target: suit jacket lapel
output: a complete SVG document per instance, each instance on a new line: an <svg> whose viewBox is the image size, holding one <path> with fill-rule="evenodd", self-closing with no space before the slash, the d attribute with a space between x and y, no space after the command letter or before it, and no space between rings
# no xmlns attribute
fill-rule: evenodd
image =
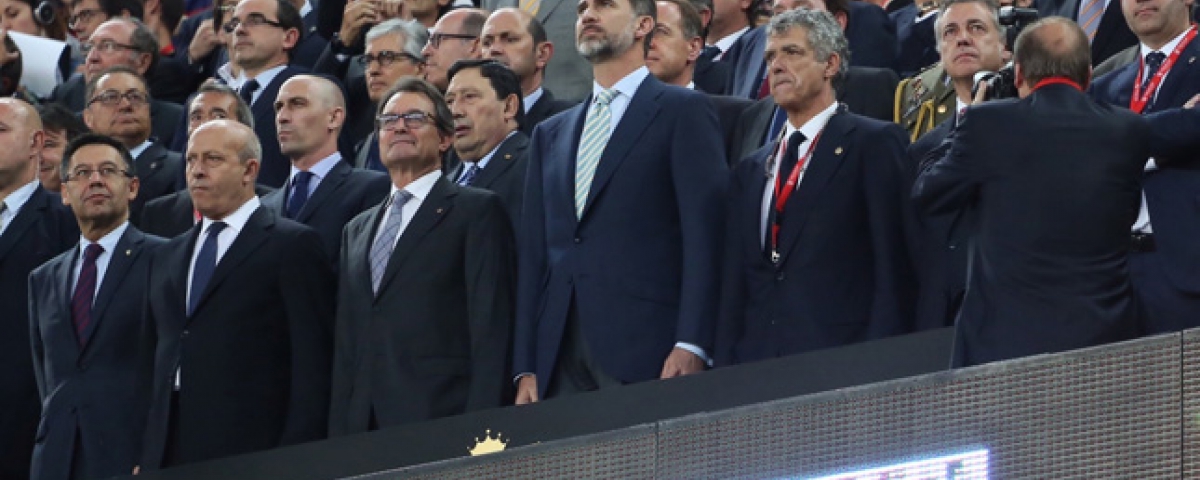
<svg viewBox="0 0 1200 480"><path fill-rule="evenodd" d="M344 161L339 159L335 165L318 185L317 188L298 213L295 220L301 222L306 222L313 214L318 209L333 196L333 192L339 189L346 180L352 171L352 167Z"/></svg>
<svg viewBox="0 0 1200 480"><path fill-rule="evenodd" d="M17 243L17 239L23 236L23 232L43 217L43 212L49 205L51 197L38 185L34 192L0 236L0 259L4 259ZM25 252L14 252L20 254Z"/></svg>
<svg viewBox="0 0 1200 480"><path fill-rule="evenodd" d="M660 107L657 101L658 97L664 90L663 85L652 76L647 76L632 98L625 112L604 149L594 175L583 214L585 216L610 179L656 116Z"/></svg>
<svg viewBox="0 0 1200 480"><path fill-rule="evenodd" d="M512 166L517 155L528 147L528 137L517 130L513 135L505 140L500 144L485 168L480 171L471 185L483 188L490 188L493 182Z"/></svg>
<svg viewBox="0 0 1200 480"><path fill-rule="evenodd" d="M452 199L457 193L458 186L451 183L445 176L441 176L437 180L431 190L401 234L393 249L380 284L379 291L384 291L403 263L421 241L449 212L453 205Z"/></svg>
<svg viewBox="0 0 1200 480"><path fill-rule="evenodd" d="M571 212L570 221L577 226L578 218L575 214L575 174L579 144L588 106L594 97L590 96L583 103L574 107L565 114L558 130L554 131L547 130L543 132L556 140L550 142L551 149L540 160L546 180L545 198L556 205L568 205Z"/></svg>
<svg viewBox="0 0 1200 480"><path fill-rule="evenodd" d="M143 185L152 177L160 171L167 153L166 149L157 143L152 142L135 161L140 179Z"/></svg>
<svg viewBox="0 0 1200 480"><path fill-rule="evenodd" d="M1147 112L1152 112L1165 110L1174 106L1182 106L1196 91L1194 86L1200 84L1197 75L1200 69L1195 63L1200 52L1200 40L1194 40L1183 51L1175 64L1163 80L1158 90L1158 96L1147 109ZM1140 62L1135 62L1133 66L1136 74L1136 68L1140 66ZM1130 81L1130 92L1132 89L1132 82L1137 80Z"/></svg>
<svg viewBox="0 0 1200 480"><path fill-rule="evenodd" d="M268 232L274 227L275 217L270 211L259 207L250 216L242 231L238 233L237 237L217 263L209 282L196 305L197 312L203 308L204 303L216 288L244 261L268 239Z"/></svg>
<svg viewBox="0 0 1200 480"><path fill-rule="evenodd" d="M108 267L102 280L92 308L92 321L82 334L86 344L90 344L91 339L99 324L104 318L104 314L132 265L141 253L141 249L144 238L144 234L131 225L126 230L111 253Z"/></svg>
<svg viewBox="0 0 1200 480"><path fill-rule="evenodd" d="M847 136L853 129L853 125L844 111L839 110L830 118L819 138L812 156L807 165L800 182L785 206L786 218L780 232L779 251L783 262L795 245L811 211L819 201L821 193L840 167L846 155L845 149L852 147L845 142Z"/></svg>
<svg viewBox="0 0 1200 480"><path fill-rule="evenodd" d="M56 279L56 287L57 291L53 293L57 296L59 310L63 315L62 330L67 338L78 348L80 343L74 332L74 324L72 307L74 267L80 256L80 248L78 244L70 250L70 257L64 261L56 263L52 277Z"/></svg>

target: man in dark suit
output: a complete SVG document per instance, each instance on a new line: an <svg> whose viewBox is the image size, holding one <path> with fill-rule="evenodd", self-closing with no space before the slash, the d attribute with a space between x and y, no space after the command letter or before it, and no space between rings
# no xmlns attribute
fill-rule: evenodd
<svg viewBox="0 0 1200 480"><path fill-rule="evenodd" d="M251 128L228 120L214 120L197 129L188 144L188 185L196 208L203 218L192 230L169 241L155 255L149 281L147 335L156 343L149 408L140 467L151 470L326 438L331 342L330 325L334 312L335 279L318 234L306 226L278 216L261 206L253 191L261 150Z"/></svg>
<svg viewBox="0 0 1200 480"><path fill-rule="evenodd" d="M851 54L849 65L890 69L894 66L897 51L894 28L881 8L873 4L855 0L776 0L775 5L776 14L796 8L806 8L833 13L849 42ZM752 99L760 99L766 96L766 67L762 60L767 35L763 27L758 27L745 34L731 48L723 59L732 65L727 94Z"/></svg>
<svg viewBox="0 0 1200 480"><path fill-rule="evenodd" d="M737 165L733 176L727 221L720 314L715 361L717 365L739 364L910 332L916 281L904 238L904 209L908 204L901 159L907 142L899 126L848 113L836 103L832 79L844 67L847 45L833 14L798 8L775 16L767 26L766 52L772 96L789 117L780 141L764 147Z"/></svg>
<svg viewBox="0 0 1200 480"><path fill-rule="evenodd" d="M80 113L88 107L87 84L101 73L117 66L123 66L131 69L147 80L147 87L152 97L157 97L159 90L175 89L178 81L165 74L158 75L158 45L151 31L139 21L128 18L117 18L105 22L96 29L90 41L91 47L83 65L83 72L74 75L56 88L51 96L52 100L65 106L73 112ZM183 110L178 104L159 99L151 99L150 104L150 116L153 120L151 134L164 145L170 145Z"/></svg>
<svg viewBox="0 0 1200 480"><path fill-rule="evenodd" d="M96 479L128 474L137 462L147 403L138 379L148 354L141 333L150 256L165 240L143 234L129 223L129 200L138 194L135 162L122 143L110 137L89 133L68 145L64 158L64 202L71 205L83 236L77 247L58 256L31 273L29 304L34 370L43 405L41 431L34 452L31 478L41 480L83 478Z"/></svg>
<svg viewBox="0 0 1200 480"><path fill-rule="evenodd" d="M703 45L700 14L688 0L660 0L656 2L657 14L655 31L646 56L646 66L654 77L667 84L703 91L694 77ZM747 99L710 93L708 97L716 110L721 123L723 144L728 146L738 125L738 120L743 111L752 103Z"/></svg>
<svg viewBox="0 0 1200 480"><path fill-rule="evenodd" d="M33 107L21 100L6 98L0 100L0 154L0 305L4 305L3 330L0 336L0 385L4 385L4 394L0 396L0 478L29 478L30 461L38 419L39 405L30 349L30 325L28 316L28 276L35 268L74 245L78 240L79 231L73 215L56 194L45 191L37 181L38 156L43 140L42 123Z"/></svg>
<svg viewBox="0 0 1200 480"><path fill-rule="evenodd" d="M931 1L911 2L892 11L892 6L898 4L899 0L888 2L889 18L895 27L898 46L896 70L901 77L906 78L914 75L938 61L938 39L935 34L934 23L938 14L938 5Z"/></svg>
<svg viewBox="0 0 1200 480"><path fill-rule="evenodd" d="M428 31L419 22L412 20L390 19L374 26L363 34L349 27L327 48L314 68L316 72L346 79L347 122L343 131L354 145L355 154L351 163L354 167L381 171L385 170L379 159L378 144L374 130L378 99L403 76L422 76L423 66L421 51L428 39ZM363 73L355 75L351 73L352 58L363 64ZM366 53L360 56L352 56L360 52Z"/></svg>
<svg viewBox="0 0 1200 480"><path fill-rule="evenodd" d="M151 119L148 102L149 95L144 80L132 70L118 66L96 76L89 84L87 92L89 103L83 114L84 121L93 132L117 138L131 153L135 159L140 182L139 195L132 199L130 205L130 218L140 220L142 207L148 201L175 192L178 178L183 170L183 163L179 153L169 151L160 143L151 138Z"/></svg>
<svg viewBox="0 0 1200 480"><path fill-rule="evenodd" d="M256 134L262 143L263 151L261 169L257 182L273 188L280 188L289 178L290 161L280 152L278 142L270 140L276 138L273 103L284 81L304 71L288 65L291 53L300 37L303 25L296 7L287 0L247 0L238 4L225 28L231 29L231 61L241 69L239 94L250 106L253 114Z"/></svg>
<svg viewBox="0 0 1200 480"><path fill-rule="evenodd" d="M1141 207L1133 228L1133 248L1129 259L1134 288L1146 312L1144 333L1172 332L1200 325L1200 270L1195 268L1200 262L1200 216L1196 215L1196 192L1200 192L1200 169L1163 167L1156 158L1146 163ZM1197 29L1189 23L1187 11L1192 2L1187 0L1155 0L1146 2L1121 2L1128 25L1138 35L1140 59L1098 79L1090 90L1094 98L1117 107L1131 107L1136 113L1150 114L1181 106L1200 92L1200 41L1191 38ZM1200 159L1194 152L1190 159Z"/></svg>
<svg viewBox="0 0 1200 480"><path fill-rule="evenodd" d="M501 196L515 230L522 211L522 200L528 160L528 137L517 129L527 120L522 111L520 83L515 73L506 66L493 60L462 60L452 66L449 73L450 81L445 98L454 121L455 133L453 146L462 162L459 166L447 174L448 179L460 185L486 189Z"/></svg>
<svg viewBox="0 0 1200 480"><path fill-rule="evenodd" d="M1089 37L1091 56L1094 65L1098 65L1107 59L1128 47L1137 43L1137 38L1123 18L1122 9L1126 0L1037 0L1036 7L1042 17L1059 16L1075 20L1085 31ZM1187 21L1187 12L1182 12L1183 19Z"/></svg>
<svg viewBox="0 0 1200 480"><path fill-rule="evenodd" d="M330 259L337 259L343 227L354 217L382 200L389 190L387 176L378 172L353 168L342 157L338 149L338 138L345 119L345 103L340 87L328 79L309 75L298 75L283 83L275 102L277 131L281 150L292 162L291 176L286 186L263 197L263 206L280 216L298 221L313 228L320 236Z"/></svg>
<svg viewBox="0 0 1200 480"><path fill-rule="evenodd" d="M898 83L897 75L890 70L866 67L856 67L850 66L833 78L833 83L837 102L843 104L849 112L882 121L891 121L893 94ZM735 125L728 144L729 160L732 166L760 148L778 140L779 132L783 129L787 116L786 112L777 105L773 98L768 96L747 106L736 120L729 122Z"/></svg>
<svg viewBox="0 0 1200 480"><path fill-rule="evenodd" d="M533 135L519 242L519 284L514 369L520 376L516 403L623 384L694 373L702 370L711 351L718 282L720 219L727 175L716 116L702 94L660 83L644 66L644 42L654 29L656 7L652 0L580 1L577 49L592 63L596 83L588 101L551 118L538 127Z"/></svg>
<svg viewBox="0 0 1200 480"><path fill-rule="evenodd" d="M383 203L354 218L345 229L341 250L330 428L331 435L343 435L399 425L503 405L509 380L515 266L513 233L501 199L491 192L457 185L441 174L441 151L449 148L454 128L448 108L433 85L412 77L403 79L383 97L379 123L382 154L392 180L391 195Z"/></svg>
<svg viewBox="0 0 1200 480"><path fill-rule="evenodd" d="M534 127L546 119L572 106L574 102L556 99L552 93L543 86L546 66L554 55L555 47L548 39L541 22L528 12L514 8L503 8L493 13L484 24L480 40L483 58L495 60L509 67L520 79L522 102L525 113L519 129L524 135L531 135Z"/></svg>
<svg viewBox="0 0 1200 480"><path fill-rule="evenodd" d="M148 201L143 205L139 228L147 233L167 238L172 238L191 229L201 216L193 209L190 193L186 189L186 179L182 168L176 184L183 187L179 191ZM203 83L188 105L187 128L186 134L188 138L202 124L215 119L233 119L251 128L255 127L253 117L248 105L239 97L236 91L224 84L214 80L210 80ZM255 189L260 197L272 190L259 184Z"/></svg>
<svg viewBox="0 0 1200 480"><path fill-rule="evenodd" d="M912 195L929 214L971 208L977 216L972 235L966 294L957 320L954 366L966 366L1034 354L1057 352L1131 338L1137 334L1137 307L1128 272L1129 226L1136 217L1141 173L1146 158L1153 154L1150 124L1134 114L1096 103L1081 91L1090 79L1091 62L1086 32L1068 18L1052 17L1028 26L1016 41L1016 80L1022 98L985 103L968 109L945 156L927 166L918 179ZM1054 138L1052 143L1023 141L1032 138ZM1199 115L1190 118L1194 125L1200 125Z"/></svg>

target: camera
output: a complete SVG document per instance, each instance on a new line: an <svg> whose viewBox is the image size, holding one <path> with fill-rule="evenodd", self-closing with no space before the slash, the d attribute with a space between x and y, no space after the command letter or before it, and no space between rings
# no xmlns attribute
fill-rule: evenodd
<svg viewBox="0 0 1200 480"><path fill-rule="evenodd" d="M975 73L971 96L975 96L981 86L986 85L988 90L983 100L988 100L1017 97L1018 93L1015 83L1015 72L1012 62L1009 63L995 72L983 71ZM999 12L999 22L1005 29L1005 43L1007 51L1013 51L1016 38L1025 27L1040 19L1037 9L1010 7L1002 7Z"/></svg>

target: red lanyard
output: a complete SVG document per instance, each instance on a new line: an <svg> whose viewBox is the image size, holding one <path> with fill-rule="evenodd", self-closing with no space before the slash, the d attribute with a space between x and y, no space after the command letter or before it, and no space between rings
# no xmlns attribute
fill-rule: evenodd
<svg viewBox="0 0 1200 480"><path fill-rule="evenodd" d="M775 219L770 226L772 242L772 261L778 261L779 256L777 251L780 222L787 202L793 192L799 180L800 173L805 167L812 155L823 130L814 137L806 153L798 159L785 183L781 184L780 177L776 175L774 188L775 196ZM785 152L787 146L781 144L781 150ZM780 158L783 155L776 153Z"/></svg>
<svg viewBox="0 0 1200 480"><path fill-rule="evenodd" d="M1082 86L1069 78L1058 76L1046 78L1035 84L1032 90L1035 91L1048 85L1059 84L1069 85L1076 89L1076 90L1083 91Z"/></svg>
<svg viewBox="0 0 1200 480"><path fill-rule="evenodd" d="M1142 91L1143 76L1145 68L1144 59L1141 60L1130 103L1130 109L1136 113L1142 113L1154 95L1163 79L1178 59L1183 51L1197 34L1196 25L1192 25L1182 40L1164 62L1152 78L1145 92Z"/></svg>

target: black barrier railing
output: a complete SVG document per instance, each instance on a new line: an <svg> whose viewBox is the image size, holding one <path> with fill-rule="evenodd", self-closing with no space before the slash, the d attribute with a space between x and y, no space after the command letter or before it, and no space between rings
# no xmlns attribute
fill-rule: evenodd
<svg viewBox="0 0 1200 480"><path fill-rule="evenodd" d="M135 478L146 480L187 480L216 478L318 480L352 477L434 462L470 457L472 449L485 450L502 444L509 449L631 428L644 430L659 421L793 397L898 379L945 370L949 362L952 333L948 328L712 371L665 381L650 382L547 401L527 406L495 409L384 430L148 473ZM620 478L628 476L603 469L604 461L574 463L577 473L606 478ZM623 440L619 443L643 454L655 455L654 442L648 446ZM504 477L542 476L530 471L526 475L514 470Z"/></svg>

